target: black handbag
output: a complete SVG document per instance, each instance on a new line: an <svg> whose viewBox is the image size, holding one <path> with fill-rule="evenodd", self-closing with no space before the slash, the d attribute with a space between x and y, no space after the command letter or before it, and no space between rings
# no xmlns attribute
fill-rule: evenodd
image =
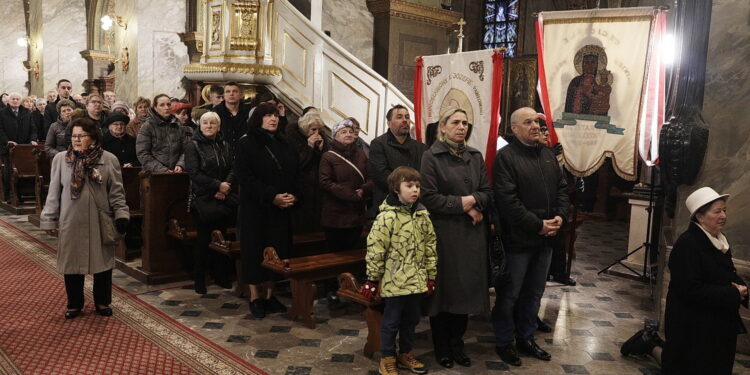
<svg viewBox="0 0 750 375"><path fill-rule="evenodd" d="M236 218L238 205L239 201L236 193L229 193L224 200L220 200L211 195L195 196L192 201L192 207L196 212L200 220L205 223L210 222L224 222L229 220L233 220Z"/></svg>
<svg viewBox="0 0 750 375"><path fill-rule="evenodd" d="M490 287L495 287L497 293L500 288L510 283L510 275L507 269L507 265L505 253L501 238L499 234L491 234L489 240L489 253L488 262L489 270L488 274Z"/></svg>

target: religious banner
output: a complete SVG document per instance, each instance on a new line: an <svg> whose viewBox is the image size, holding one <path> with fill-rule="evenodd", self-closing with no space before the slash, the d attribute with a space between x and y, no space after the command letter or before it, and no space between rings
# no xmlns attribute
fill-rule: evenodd
<svg viewBox="0 0 750 375"><path fill-rule="evenodd" d="M658 54L653 45L655 30L661 30L658 23L660 11L653 8L619 8L607 9L539 13L537 24L537 43L539 54L539 90L545 113L554 123L552 138L560 140L564 150L563 160L567 169L577 176L587 176L593 173L610 157L615 171L622 178L635 181L638 149L648 149L647 161L655 159L651 152L652 139L638 141L640 134L655 138L659 134L652 124L663 122L663 75L653 71L662 68L656 63Z"/></svg>
<svg viewBox="0 0 750 375"><path fill-rule="evenodd" d="M500 103L502 80L503 53L499 50L482 50L450 54L418 57L415 75L415 94L414 103L417 140L424 141L428 124L437 122L442 112L449 107L457 107L466 111L468 120L472 127L468 145L477 149L484 155L489 174L494 159L500 118Z"/></svg>

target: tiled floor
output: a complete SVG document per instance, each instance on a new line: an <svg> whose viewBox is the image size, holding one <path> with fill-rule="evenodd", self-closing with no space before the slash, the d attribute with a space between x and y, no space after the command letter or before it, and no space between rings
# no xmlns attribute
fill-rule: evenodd
<svg viewBox="0 0 750 375"><path fill-rule="evenodd" d="M606 275L596 275L598 270L625 252L627 244L627 224L591 221L582 225L577 245L578 258L574 263L573 277L578 281L577 287L565 287L550 282L542 302L540 316L554 327L553 333L537 335L539 344L552 354L552 361L546 362L525 358L523 367L507 367L494 353L494 337L486 316L472 316L466 337L466 351L473 361L472 367L445 369L436 364L432 354L429 326L425 318L417 328L416 354L429 365L431 374L659 374L655 363L647 359L624 358L618 353L621 343L643 326L644 321L655 316L648 286L628 279ZM312 331L278 313L255 321L249 314L247 301L235 297L230 291L211 286L208 294L201 296L193 292L191 282L154 286L147 286L118 271L114 272L114 282L178 321L271 374L301 375L352 374L377 375L377 362L362 356L362 349L367 333L361 309L353 304L329 311L324 299L316 302L315 311L319 325ZM53 245L55 240L28 223L25 216L0 216L37 237ZM738 355L735 372L739 374L750 374L750 357ZM280 293L282 302L289 303L288 295Z"/></svg>

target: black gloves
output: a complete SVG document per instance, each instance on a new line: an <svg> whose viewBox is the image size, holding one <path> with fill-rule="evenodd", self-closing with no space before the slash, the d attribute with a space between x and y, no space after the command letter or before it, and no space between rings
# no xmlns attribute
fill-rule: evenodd
<svg viewBox="0 0 750 375"><path fill-rule="evenodd" d="M124 218L120 218L115 220L115 225L117 232L121 234L125 234L129 221L128 219Z"/></svg>

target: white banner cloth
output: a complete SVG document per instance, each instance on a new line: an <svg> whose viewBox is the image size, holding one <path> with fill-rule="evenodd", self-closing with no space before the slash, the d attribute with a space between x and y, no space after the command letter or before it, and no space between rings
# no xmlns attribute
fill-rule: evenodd
<svg viewBox="0 0 750 375"><path fill-rule="evenodd" d="M452 106L466 110L469 123L473 126L468 145L477 149L485 156L491 122L491 107L493 60L494 49L459 53L429 56L423 56L423 67L422 80L423 81L421 139L425 139L427 124L439 121L439 116L447 107Z"/></svg>
<svg viewBox="0 0 750 375"><path fill-rule="evenodd" d="M633 181L636 177L638 127L651 31L655 10L651 8L619 8L614 9L556 12L543 12L543 53L548 95L556 133L564 149L564 161L568 170L579 176L586 176L596 171L608 156L613 159L613 167L620 177Z"/></svg>

